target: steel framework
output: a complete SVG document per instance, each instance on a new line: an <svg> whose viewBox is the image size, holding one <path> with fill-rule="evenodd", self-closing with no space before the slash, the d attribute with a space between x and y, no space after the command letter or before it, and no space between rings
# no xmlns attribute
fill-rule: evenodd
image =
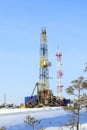
<svg viewBox="0 0 87 130"><path fill-rule="evenodd" d="M51 64L48 60L48 52L47 39L46 32L46 28L42 28L41 31L40 46L40 68L39 77L38 92L40 102L46 104L47 100L49 97L49 68L51 65Z"/></svg>
<svg viewBox="0 0 87 130"><path fill-rule="evenodd" d="M63 98L62 89L63 88L62 81L63 72L62 71L62 61L61 63L62 54L59 50L59 48L57 54L56 52L57 62L58 68L57 73L58 85L57 86L58 98L61 98L59 99Z"/></svg>

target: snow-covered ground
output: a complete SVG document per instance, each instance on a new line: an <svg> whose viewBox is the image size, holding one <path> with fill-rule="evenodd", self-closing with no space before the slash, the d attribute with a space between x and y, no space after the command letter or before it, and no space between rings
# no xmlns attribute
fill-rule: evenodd
<svg viewBox="0 0 87 130"><path fill-rule="evenodd" d="M36 117L34 118L40 120L40 125L36 127L39 128L40 128L40 127L45 129L46 130L70 130L70 127L67 127L64 125L68 124L68 120L70 119L71 113L64 111L63 108L59 107L45 107L41 108L37 108L21 109L0 109L0 127L4 126L8 129L5 130L32 130L32 127L28 126L27 127L24 123L25 118L26 120L26 115L30 115L32 117ZM87 118L86 113L84 117L84 115L81 116L80 123L81 125L80 126L81 130L87 130ZM75 128L73 129L75 130Z"/></svg>

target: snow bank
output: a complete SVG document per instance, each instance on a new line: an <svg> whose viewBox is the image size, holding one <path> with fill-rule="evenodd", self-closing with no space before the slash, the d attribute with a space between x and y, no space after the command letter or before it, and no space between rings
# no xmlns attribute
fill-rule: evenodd
<svg viewBox="0 0 87 130"><path fill-rule="evenodd" d="M24 124L24 120L26 116L27 115L31 115L31 116L36 118L37 119L41 120L41 125L42 123L43 128L45 128L45 130L70 130L70 127L61 127L64 126L64 123L67 122L68 114L71 114L66 112L67 111L64 111L62 107L44 107L42 108L32 108L24 109L26 108L18 109L20 108L14 109L0 109L0 127L5 126L7 128L11 127L15 129L19 129L24 130L26 129L26 126ZM87 130L87 123L85 123L86 121L86 117L83 122L85 122L81 125L81 129L79 130ZM21 126L21 125L25 128L17 128L17 125ZM73 129L75 130L75 128Z"/></svg>
<svg viewBox="0 0 87 130"><path fill-rule="evenodd" d="M65 113L63 109L60 107L45 107L41 108L15 108L17 109L4 108L0 109L0 115L6 115L15 114L16 113L17 114L30 112L34 112L37 111L35 112L43 111L56 110L61 110Z"/></svg>

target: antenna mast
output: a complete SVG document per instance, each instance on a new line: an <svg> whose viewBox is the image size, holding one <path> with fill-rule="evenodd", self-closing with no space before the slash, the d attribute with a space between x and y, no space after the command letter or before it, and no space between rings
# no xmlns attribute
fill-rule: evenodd
<svg viewBox="0 0 87 130"><path fill-rule="evenodd" d="M58 68L57 71L57 75L58 85L57 86L58 98L61 99L63 98L62 91L63 86L62 83L62 78L63 74L62 69L62 61L61 63L62 54L59 50L59 49L58 47L58 52L56 53L57 61Z"/></svg>

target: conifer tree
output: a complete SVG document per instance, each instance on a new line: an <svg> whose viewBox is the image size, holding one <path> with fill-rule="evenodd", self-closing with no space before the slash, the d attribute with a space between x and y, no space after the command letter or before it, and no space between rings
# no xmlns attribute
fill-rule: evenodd
<svg viewBox="0 0 87 130"><path fill-rule="evenodd" d="M67 93L74 96L74 100L75 102L74 103L76 104L75 107L71 107L70 110L72 111L76 118L76 124L77 130L79 130L80 116L80 110L81 112L82 108L86 108L86 105L84 104L87 104L87 82L83 77L79 77L78 79L72 81L71 84L73 84L66 89Z"/></svg>

